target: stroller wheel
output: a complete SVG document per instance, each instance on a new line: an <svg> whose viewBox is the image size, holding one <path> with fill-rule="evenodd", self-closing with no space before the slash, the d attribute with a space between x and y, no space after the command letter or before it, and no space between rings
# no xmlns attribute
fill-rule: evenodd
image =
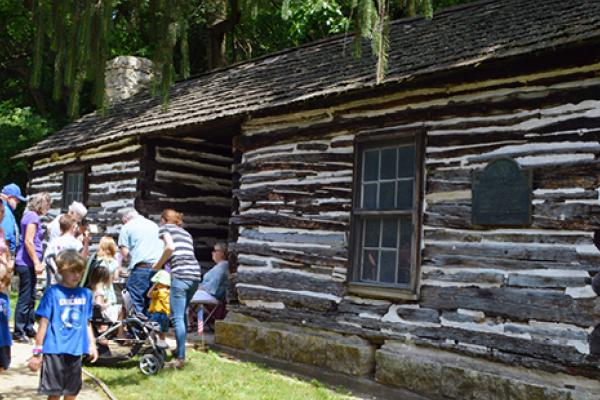
<svg viewBox="0 0 600 400"><path fill-rule="evenodd" d="M152 353L148 353L150 354L145 354L141 356L139 363L139 367L141 371L144 375L153 375L159 372L163 365L159 357Z"/></svg>

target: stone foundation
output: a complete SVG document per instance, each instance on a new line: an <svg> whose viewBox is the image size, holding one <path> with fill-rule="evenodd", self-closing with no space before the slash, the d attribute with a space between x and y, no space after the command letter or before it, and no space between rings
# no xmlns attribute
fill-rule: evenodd
<svg viewBox="0 0 600 400"><path fill-rule="evenodd" d="M376 353L376 371L375 378L378 382L410 390L433 399L488 400L587 400L598 399L600 395L600 383L590 379L562 374L554 374L518 367L514 367L460 355L453 353L388 340Z"/></svg>
<svg viewBox="0 0 600 400"><path fill-rule="evenodd" d="M348 336L326 331L280 323L267 323L235 313L230 313L224 321L217 321L215 342L219 345L256 353L273 358L324 368L352 376L374 377L377 382L407 390L432 399L481 400L590 400L600 398L600 382L590 379L562 374L554 374L477 359L449 352L396 341L388 341L378 350L367 341L356 336Z"/></svg>
<svg viewBox="0 0 600 400"><path fill-rule="evenodd" d="M276 323L265 323L234 313L229 313L226 320L216 322L215 342L220 345L246 350L280 359L324 368L350 375L361 376L370 374L374 371L375 359L375 348L367 341L355 336L347 336L319 330Z"/></svg>

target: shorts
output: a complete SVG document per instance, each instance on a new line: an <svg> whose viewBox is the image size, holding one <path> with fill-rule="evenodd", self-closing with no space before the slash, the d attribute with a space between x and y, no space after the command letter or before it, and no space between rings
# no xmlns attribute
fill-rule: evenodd
<svg viewBox="0 0 600 400"><path fill-rule="evenodd" d="M49 396L76 396L82 388L82 357L65 354L44 354L42 364L38 394Z"/></svg>
<svg viewBox="0 0 600 400"><path fill-rule="evenodd" d="M9 368L10 367L11 359L11 347L9 346L4 346L0 347L0 369L4 369L5 370Z"/></svg>
<svg viewBox="0 0 600 400"><path fill-rule="evenodd" d="M160 331L164 333L168 333L170 324L169 317L167 314L161 313L151 313L150 316L150 320L159 323L160 327Z"/></svg>

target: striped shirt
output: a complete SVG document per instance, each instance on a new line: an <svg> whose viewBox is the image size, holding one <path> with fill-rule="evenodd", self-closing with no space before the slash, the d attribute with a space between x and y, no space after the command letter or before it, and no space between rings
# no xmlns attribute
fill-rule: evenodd
<svg viewBox="0 0 600 400"><path fill-rule="evenodd" d="M174 250L172 255L169 260L171 269L171 276L178 279L194 280L201 281L201 271L200 266L194 254L193 240L190 234L182 228L173 224L160 225L159 234L161 238L166 234L170 235L174 244Z"/></svg>

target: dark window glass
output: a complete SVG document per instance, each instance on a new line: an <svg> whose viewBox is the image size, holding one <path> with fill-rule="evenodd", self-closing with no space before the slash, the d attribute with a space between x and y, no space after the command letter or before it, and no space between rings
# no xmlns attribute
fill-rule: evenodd
<svg viewBox="0 0 600 400"><path fill-rule="evenodd" d="M398 221L394 216L393 220L392 218L383 220L382 233L382 240L381 247L386 248L397 248L398 244L397 242L398 236Z"/></svg>
<svg viewBox="0 0 600 400"><path fill-rule="evenodd" d="M377 208L384 209L391 209L395 208L395 194L396 182L393 181L391 182L380 183L379 188L379 207Z"/></svg>
<svg viewBox="0 0 600 400"><path fill-rule="evenodd" d="M365 250L363 259L362 268L362 279L368 281L376 281L377 277L378 261L378 251L372 250Z"/></svg>
<svg viewBox="0 0 600 400"><path fill-rule="evenodd" d="M366 209L373 209L377 208L377 191L378 185L376 182L371 184L365 184L363 187L363 197L364 195L362 207Z"/></svg>
<svg viewBox="0 0 600 400"><path fill-rule="evenodd" d="M413 206L413 180L411 179L409 180L402 180L398 181L397 202L397 208L401 210L411 209Z"/></svg>
<svg viewBox="0 0 600 400"><path fill-rule="evenodd" d="M379 151L369 151L365 153L364 172L364 182L378 180L379 176Z"/></svg>
<svg viewBox="0 0 600 400"><path fill-rule="evenodd" d="M367 247L375 247L375 248L379 247L380 239L380 219L367 219L365 222L365 235L364 246Z"/></svg>
<svg viewBox="0 0 600 400"><path fill-rule="evenodd" d="M392 145L388 142L381 146L369 145L360 152L358 160L362 168L358 183L359 193L355 194L359 200L357 204L358 208L353 210L356 225L355 232L358 236L356 253L357 259L354 263L355 268L353 276L356 281L377 285L405 288L410 287L413 274L413 254L415 243L413 243L414 231L413 221L416 212L415 195L414 191L417 180L416 149L415 142Z"/></svg>
<svg viewBox="0 0 600 400"><path fill-rule="evenodd" d="M396 161L397 151L396 147L391 149L386 149L381 151L381 172L380 176L382 180L385 179L396 179Z"/></svg>
<svg viewBox="0 0 600 400"><path fill-rule="evenodd" d="M398 178L407 177L413 178L415 174L415 145L408 145L406 146L399 147L398 152Z"/></svg>
<svg viewBox="0 0 600 400"><path fill-rule="evenodd" d="M396 251L381 251L380 272L380 281L387 283L396 283Z"/></svg>
<svg viewBox="0 0 600 400"><path fill-rule="evenodd" d="M66 172L65 175L65 183L63 199L64 199L63 204L65 208L67 207L74 201L84 202L84 186L85 174L82 172Z"/></svg>

